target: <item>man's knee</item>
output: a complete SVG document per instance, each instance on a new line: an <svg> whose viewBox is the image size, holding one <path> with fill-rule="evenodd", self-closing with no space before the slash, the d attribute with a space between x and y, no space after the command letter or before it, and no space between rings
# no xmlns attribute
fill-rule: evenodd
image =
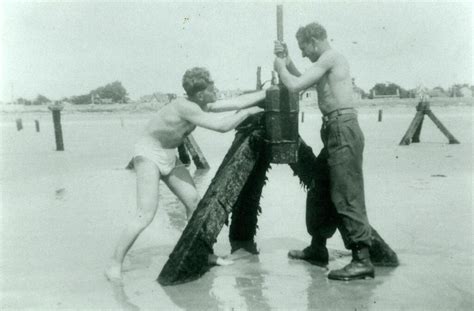
<svg viewBox="0 0 474 311"><path fill-rule="evenodd" d="M200 201L200 197L198 193L196 191L196 193L190 196L189 201L189 208L193 210L195 210L197 207Z"/></svg>
<svg viewBox="0 0 474 311"><path fill-rule="evenodd" d="M142 229L146 228L153 220L155 214L150 212L144 212L146 213L140 212L136 214L134 221L136 226L137 226Z"/></svg>

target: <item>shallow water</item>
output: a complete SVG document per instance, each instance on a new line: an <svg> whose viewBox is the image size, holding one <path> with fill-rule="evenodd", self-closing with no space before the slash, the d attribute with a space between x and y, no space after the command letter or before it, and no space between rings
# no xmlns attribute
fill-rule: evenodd
<svg viewBox="0 0 474 311"><path fill-rule="evenodd" d="M125 309L202 310L339 309L404 310L408 309L469 310L473 308L473 285L472 118L472 108L435 107L434 112L449 130L461 141L461 145L450 145L430 120L425 120L421 137L422 143L403 147L397 145L414 115L414 109L396 108L385 109L383 122L377 122L377 109L361 109L359 119L366 138L364 166L368 212L371 224L398 254L402 265L396 268L376 268L376 279L350 282L329 281L324 270L303 262L289 261L286 255L288 249L305 247L309 240L304 223L305 193L287 165L275 165L269 172L269 180L264 189L257 242L261 254L257 256L241 251L234 254L235 264L227 267L215 267L198 280L178 286L162 287L155 280L185 226L184 208L165 186L161 186L160 208L152 225L140 236L126 260L123 286L113 286L105 280L102 273L123 225L135 209L135 182L133 172L125 170L131 148L147 120L147 114L124 115L110 114L63 114L64 152L55 152L52 123L48 114L22 114L24 130L17 133L13 115L2 115L1 132L1 248L0 259L1 309ZM220 134L198 129L194 135L212 168L207 172L196 171L191 167L199 192L203 194L232 141L234 133ZM319 114L307 112L299 132L316 153L321 148L318 136L320 121ZM344 266L351 258L345 255L340 237L336 234L328 243L331 254L330 269ZM224 227L215 246L216 254L227 255L230 249L227 239L228 228ZM34 132L34 119L40 119L41 133Z"/></svg>

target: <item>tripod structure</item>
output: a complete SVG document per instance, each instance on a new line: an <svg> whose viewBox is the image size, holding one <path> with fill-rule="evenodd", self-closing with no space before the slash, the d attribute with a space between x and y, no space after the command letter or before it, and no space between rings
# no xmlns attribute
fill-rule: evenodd
<svg viewBox="0 0 474 311"><path fill-rule="evenodd" d="M420 142L420 134L425 114L431 119L440 130L448 139L450 144L458 144L460 143L449 131L442 123L434 114L431 110L429 102L423 99L418 103L416 108L416 112L415 116L410 125L407 131L398 145L409 145L411 142L416 143Z"/></svg>

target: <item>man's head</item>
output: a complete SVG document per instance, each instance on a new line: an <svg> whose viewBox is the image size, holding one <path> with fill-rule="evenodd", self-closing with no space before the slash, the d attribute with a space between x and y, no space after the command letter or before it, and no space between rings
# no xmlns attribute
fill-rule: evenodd
<svg viewBox="0 0 474 311"><path fill-rule="evenodd" d="M216 91L214 84L207 69L200 67L193 67L195 68L188 69L185 73L182 80L182 85L189 99L197 103L201 104L205 104L215 102L217 98Z"/></svg>
<svg viewBox="0 0 474 311"><path fill-rule="evenodd" d="M326 31L324 27L317 23L311 23L303 27L300 27L296 34L296 36L300 49L302 52L302 57L307 57L313 62L317 61L323 52L327 49L328 45L327 39L327 35Z"/></svg>

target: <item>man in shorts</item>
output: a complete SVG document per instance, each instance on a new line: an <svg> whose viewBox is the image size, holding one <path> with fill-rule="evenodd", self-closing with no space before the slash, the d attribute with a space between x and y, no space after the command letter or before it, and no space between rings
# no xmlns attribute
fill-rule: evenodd
<svg viewBox="0 0 474 311"><path fill-rule="evenodd" d="M160 178L185 206L188 220L199 203L200 197L188 170L182 165L177 165L176 149L183 141L197 126L220 132L228 132L236 127L249 116L263 111L257 104L265 98L265 92L261 91L241 96L233 99L216 102L216 89L208 71L204 68L196 67L189 70L184 74L182 84L188 98L178 98L158 111L148 123L141 139L137 142L133 159L137 178L137 208L136 213L122 232L111 261L105 272L106 277L112 281L120 281L122 276L122 264L127 253L142 231L152 222L158 207ZM208 261L212 264L224 265L233 263L211 254ZM238 110L232 115L211 112Z"/></svg>

